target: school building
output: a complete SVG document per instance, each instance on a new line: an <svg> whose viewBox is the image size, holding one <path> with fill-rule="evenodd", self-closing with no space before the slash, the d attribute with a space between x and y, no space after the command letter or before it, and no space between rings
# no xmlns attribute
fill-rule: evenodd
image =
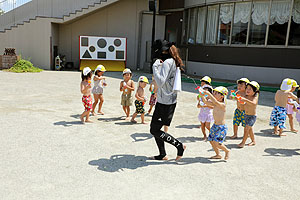
<svg viewBox="0 0 300 200"><path fill-rule="evenodd" d="M214 78L229 80L235 80L241 77L247 77L260 83L279 84L283 78L288 77L296 79L300 77L300 0L201 0L158 0L158 6L156 22L156 39L166 39L176 43L180 49L182 57L185 62L188 74L201 76L208 75ZM149 10L149 0L14 0L16 4L21 3L12 9L0 14L0 52L7 48L15 48L17 53L26 58L30 58L34 65L49 70L54 69L54 60L57 55L64 55L67 62L75 69L79 69L80 61L80 52L79 36L115 37L126 38L127 55L126 66L133 69L149 70L152 23L152 14ZM10 0L4 0L0 6L4 9L3 2L13 2Z"/></svg>

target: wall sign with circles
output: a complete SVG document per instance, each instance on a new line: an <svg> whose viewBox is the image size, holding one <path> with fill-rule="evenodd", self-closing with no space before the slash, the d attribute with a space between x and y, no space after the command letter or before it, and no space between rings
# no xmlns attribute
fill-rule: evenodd
<svg viewBox="0 0 300 200"><path fill-rule="evenodd" d="M126 61L127 47L126 49L127 44L127 40L126 38L104 37L84 36L80 36L80 59L85 60L109 60L122 61Z"/></svg>

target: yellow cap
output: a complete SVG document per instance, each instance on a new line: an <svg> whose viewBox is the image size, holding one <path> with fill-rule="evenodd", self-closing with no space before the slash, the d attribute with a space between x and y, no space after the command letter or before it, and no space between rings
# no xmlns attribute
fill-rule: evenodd
<svg viewBox="0 0 300 200"><path fill-rule="evenodd" d="M297 80L292 79L292 87L299 87L299 86L296 81Z"/></svg>
<svg viewBox="0 0 300 200"><path fill-rule="evenodd" d="M145 82L149 84L148 78L144 76L140 76L139 78L139 82Z"/></svg>
<svg viewBox="0 0 300 200"><path fill-rule="evenodd" d="M260 85L257 83L259 82L253 81L252 81L247 84L254 86L258 91L260 89Z"/></svg>
<svg viewBox="0 0 300 200"><path fill-rule="evenodd" d="M250 83L249 79L245 78L239 78L241 79L237 80L237 84L239 81L242 81L248 84L249 83Z"/></svg>
<svg viewBox="0 0 300 200"><path fill-rule="evenodd" d="M288 78L287 78L283 80L281 85L280 88L281 90L286 91L291 90L293 84L293 80Z"/></svg>
<svg viewBox="0 0 300 200"><path fill-rule="evenodd" d="M204 81L210 84L211 84L211 78L209 76L205 76L199 81Z"/></svg>
<svg viewBox="0 0 300 200"><path fill-rule="evenodd" d="M214 89L214 90L218 92L219 92L225 96L228 94L228 89L227 88L222 86L219 86Z"/></svg>
<svg viewBox="0 0 300 200"><path fill-rule="evenodd" d="M130 69L127 68L123 70L123 75L127 73L132 73Z"/></svg>
<svg viewBox="0 0 300 200"><path fill-rule="evenodd" d="M100 64L100 66L99 64L95 70L95 72L98 71L105 72L106 70L104 66Z"/></svg>

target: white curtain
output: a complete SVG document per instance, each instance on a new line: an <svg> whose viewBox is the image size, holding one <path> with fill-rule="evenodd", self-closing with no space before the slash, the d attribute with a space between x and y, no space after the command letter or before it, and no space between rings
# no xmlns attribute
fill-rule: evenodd
<svg viewBox="0 0 300 200"><path fill-rule="evenodd" d="M269 7L270 3L267 1L265 2L253 2L252 15L252 22L256 25L268 24Z"/></svg>
<svg viewBox="0 0 300 200"><path fill-rule="evenodd" d="M293 14L293 18L292 18L295 23L300 24L300 0L295 0L294 3L293 13L291 14Z"/></svg>
<svg viewBox="0 0 300 200"><path fill-rule="evenodd" d="M227 24L231 22L232 21L233 9L233 4L222 4L220 10L220 19L223 24Z"/></svg>
<svg viewBox="0 0 300 200"><path fill-rule="evenodd" d="M249 2L246 2L242 3L236 3L234 17L234 23L242 22L243 23L248 23L249 19L250 10L251 6L251 3Z"/></svg>
<svg viewBox="0 0 300 200"><path fill-rule="evenodd" d="M218 6L209 6L208 9L207 18L206 35L206 44L215 44L217 30L218 18Z"/></svg>
<svg viewBox="0 0 300 200"><path fill-rule="evenodd" d="M204 42L203 39L204 41L204 31L205 27L206 13L206 7L200 7L198 13L198 21L197 28L196 39L196 43L200 44Z"/></svg>
<svg viewBox="0 0 300 200"><path fill-rule="evenodd" d="M290 6L291 2L289 1L273 1L272 4L271 8L270 25L272 25L276 22L279 24L283 24L288 22L289 21L290 11Z"/></svg>
<svg viewBox="0 0 300 200"><path fill-rule="evenodd" d="M189 32L189 36L188 43L193 43L191 44L195 43L196 23L197 12L197 8L194 8L190 10L190 14L189 25L190 26L189 29L190 29Z"/></svg>

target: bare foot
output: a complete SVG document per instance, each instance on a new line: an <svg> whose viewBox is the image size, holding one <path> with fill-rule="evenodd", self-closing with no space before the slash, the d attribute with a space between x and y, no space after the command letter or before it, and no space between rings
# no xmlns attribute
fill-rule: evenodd
<svg viewBox="0 0 300 200"><path fill-rule="evenodd" d="M220 155L217 155L210 157L210 159L221 159L223 157Z"/></svg>
<svg viewBox="0 0 300 200"><path fill-rule="evenodd" d="M137 123L137 121L132 119L133 120L129 120L133 123Z"/></svg>
<svg viewBox="0 0 300 200"><path fill-rule="evenodd" d="M84 124L84 117L80 116L80 119L83 124Z"/></svg>
<svg viewBox="0 0 300 200"><path fill-rule="evenodd" d="M96 116L98 115L94 112L92 112L93 117L94 116Z"/></svg>
<svg viewBox="0 0 300 200"><path fill-rule="evenodd" d="M126 120L130 120L130 117L129 116L124 119Z"/></svg>
<svg viewBox="0 0 300 200"><path fill-rule="evenodd" d="M89 120L84 121L87 123L93 123L93 121Z"/></svg>
<svg viewBox="0 0 300 200"><path fill-rule="evenodd" d="M225 153L225 157L224 160L228 160L229 159L230 151L229 151Z"/></svg>
<svg viewBox="0 0 300 200"><path fill-rule="evenodd" d="M207 137L204 137L203 139L206 143L207 141Z"/></svg>
<svg viewBox="0 0 300 200"><path fill-rule="evenodd" d="M175 160L176 161L180 160L182 157L183 156L178 156L178 154ZM187 146L183 145L183 150L181 155L183 155L183 153L186 149L186 147Z"/></svg>
<svg viewBox="0 0 300 200"><path fill-rule="evenodd" d="M286 134L280 133L279 132L279 136L286 136Z"/></svg>
<svg viewBox="0 0 300 200"><path fill-rule="evenodd" d="M246 145L242 143L238 144L239 149L240 148L242 148Z"/></svg>
<svg viewBox="0 0 300 200"><path fill-rule="evenodd" d="M252 142L246 145L251 146L257 145L256 144L256 142Z"/></svg>
<svg viewBox="0 0 300 200"><path fill-rule="evenodd" d="M159 157L161 156L151 156L153 157L149 157L149 159L154 160L168 160L168 157L166 156L162 158Z"/></svg>
<svg viewBox="0 0 300 200"><path fill-rule="evenodd" d="M229 138L233 139L236 139L237 137L237 135L234 135Z"/></svg>
<svg viewBox="0 0 300 200"><path fill-rule="evenodd" d="M98 111L98 114L104 115L105 114L101 111Z"/></svg>
<svg viewBox="0 0 300 200"><path fill-rule="evenodd" d="M295 129L291 129L291 132L296 133L299 131Z"/></svg>
<svg viewBox="0 0 300 200"><path fill-rule="evenodd" d="M142 124L149 124L146 122L142 122Z"/></svg>

